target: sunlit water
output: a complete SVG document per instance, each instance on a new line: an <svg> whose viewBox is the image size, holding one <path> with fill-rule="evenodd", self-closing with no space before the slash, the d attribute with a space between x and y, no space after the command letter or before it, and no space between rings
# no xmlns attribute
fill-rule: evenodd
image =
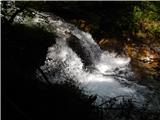
<svg viewBox="0 0 160 120"><path fill-rule="evenodd" d="M151 93L146 87L138 85L135 83L127 80L133 76L132 70L131 72L130 67L130 58L119 56L115 53L110 53L107 51L102 51L90 34L82 31L72 25L67 23L63 20L54 16L48 16L47 18L49 23L53 28L57 36L56 40L56 44L54 44L48 48L48 51L45 63L41 68L48 77L50 82L55 83L55 82L60 83L68 79L71 79L80 82L80 87L84 89L87 94L94 94L100 97L97 99L103 98L121 96L127 96L132 98L136 101L143 104L146 100L146 95ZM74 41L76 46L70 41ZM91 64L84 64L88 62ZM71 40L71 38L75 38L73 39ZM37 23L37 18L36 21Z"/></svg>

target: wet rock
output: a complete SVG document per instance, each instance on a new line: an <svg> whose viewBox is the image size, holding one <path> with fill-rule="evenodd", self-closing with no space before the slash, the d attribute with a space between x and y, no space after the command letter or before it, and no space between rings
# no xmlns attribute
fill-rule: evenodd
<svg viewBox="0 0 160 120"><path fill-rule="evenodd" d="M68 41L68 45L72 48L72 50L76 52L82 60L82 62L86 65L84 66L89 66L93 64L93 62L90 58L88 53L85 51L83 50L85 49L82 45L79 39L76 37L72 35L71 36L67 41Z"/></svg>

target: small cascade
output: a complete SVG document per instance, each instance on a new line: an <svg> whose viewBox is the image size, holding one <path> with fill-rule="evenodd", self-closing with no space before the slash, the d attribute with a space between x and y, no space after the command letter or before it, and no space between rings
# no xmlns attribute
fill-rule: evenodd
<svg viewBox="0 0 160 120"><path fill-rule="evenodd" d="M128 96L141 103L145 102L145 95L149 93L146 88L135 83L127 80L133 74L129 66L130 62L130 58L119 56L115 53L110 53L107 51L102 51L98 45L94 40L91 35L80 30L73 25L65 22L64 20L56 16L52 15L48 15L47 18L48 22L52 27L57 36L56 40L56 44L54 44L48 48L48 51L45 63L41 68L48 77L50 82L55 83L55 82L60 83L68 79L72 79L81 83L81 87L85 89L86 94L95 94L101 98L110 97L123 96Z"/></svg>
<svg viewBox="0 0 160 120"><path fill-rule="evenodd" d="M78 43L79 47L80 49L81 47L81 51L78 53L82 53L80 52L84 53L84 58L87 58L88 62L89 62L91 63L87 65L94 65L98 62L99 62L102 52L102 51L97 43L93 40L92 36L88 33L86 33L82 31L78 30L80 29L75 28L72 32L72 36L73 35L78 38L79 44ZM86 60L85 62L87 62Z"/></svg>

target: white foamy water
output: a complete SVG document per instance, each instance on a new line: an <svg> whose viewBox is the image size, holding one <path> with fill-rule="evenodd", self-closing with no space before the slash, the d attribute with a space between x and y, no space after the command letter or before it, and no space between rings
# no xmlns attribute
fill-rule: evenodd
<svg viewBox="0 0 160 120"><path fill-rule="evenodd" d="M147 94L146 88L130 81L127 79L132 76L132 73L129 66L130 62L130 58L119 56L115 53L109 53L111 52L101 50L97 43L93 39L91 34L82 31L75 27L74 25L66 23L65 21L58 17L54 15L45 14L39 15L37 14L35 19L32 21L36 23L40 22L47 21L49 25L54 31L57 36L56 39L56 44L54 44L48 48L48 52L46 58L45 64L41 68L48 77L50 82L53 83L57 82L58 83L64 82L64 81L69 79L77 81L80 83L80 87L84 89L87 94L94 94L101 97L98 98L114 97L119 96L128 96L141 103L145 101L144 95Z"/></svg>

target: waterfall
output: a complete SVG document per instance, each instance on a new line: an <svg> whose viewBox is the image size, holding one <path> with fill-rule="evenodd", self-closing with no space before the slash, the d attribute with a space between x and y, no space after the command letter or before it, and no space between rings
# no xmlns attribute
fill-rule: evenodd
<svg viewBox="0 0 160 120"><path fill-rule="evenodd" d="M52 27L57 36L56 40L56 44L54 44L48 48L48 51L45 63L41 68L48 77L50 82L55 83L61 83L67 79L71 79L80 82L82 87L84 88L87 94L95 94L103 98L107 97L125 96L129 96L139 102L145 102L144 92L142 95L139 91L147 91L145 87L132 82L126 79L132 75L132 73L129 67L130 62L130 58L118 56L116 53L110 53L106 51L101 50L98 44L93 39L91 34L82 31L75 27L74 25L67 23L62 19L54 16L48 15L47 19L49 23Z"/></svg>

